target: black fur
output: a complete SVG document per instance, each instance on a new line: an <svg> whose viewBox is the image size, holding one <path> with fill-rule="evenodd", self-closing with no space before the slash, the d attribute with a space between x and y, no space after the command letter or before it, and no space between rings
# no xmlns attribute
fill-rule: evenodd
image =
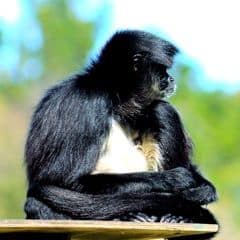
<svg viewBox="0 0 240 240"><path fill-rule="evenodd" d="M186 134L177 111L167 102L162 99L173 93L175 83L166 70L172 65L174 56L178 50L171 44L149 33L138 31L123 31L117 33L107 42L98 59L89 66L86 71L56 85L47 92L38 105L34 113L26 145L25 155L29 185L28 197L25 206L27 218L52 219L114 219L140 212L156 216L157 221L167 214L182 216L186 221L212 223L217 223L211 214L202 214L207 211L199 206L210 203L216 200L216 192L214 186L204 178L200 174L192 164L191 160L192 148L190 139ZM142 134L151 133L159 144L163 158L164 171L120 174L91 174L94 170L104 142L108 136L112 119L118 121L122 126L126 126L138 131ZM158 84L159 94L151 94L151 88L154 83Z"/></svg>

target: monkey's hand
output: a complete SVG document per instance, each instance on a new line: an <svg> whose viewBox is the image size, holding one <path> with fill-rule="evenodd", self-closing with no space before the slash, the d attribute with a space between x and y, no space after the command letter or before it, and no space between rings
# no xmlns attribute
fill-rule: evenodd
<svg viewBox="0 0 240 240"><path fill-rule="evenodd" d="M136 213L130 213L122 218L121 221L125 221L142 222L152 222L171 223L189 223L194 222L190 219L186 218L182 216L177 216L170 213L158 216L152 215L147 215L146 213L138 212Z"/></svg>
<svg viewBox="0 0 240 240"><path fill-rule="evenodd" d="M162 191L174 193L179 193L185 190L187 191L189 189L196 187L196 182L192 174L188 169L182 167L178 167L173 169L163 171L160 175L159 173L159 178L154 181L153 181L155 186L154 186L158 191Z"/></svg>
<svg viewBox="0 0 240 240"><path fill-rule="evenodd" d="M204 184L199 186L195 188L191 188L183 190L181 194L180 193L180 197L192 203L194 203L198 205L205 205L213 202L217 200L217 196L215 187L210 183L206 184Z"/></svg>
<svg viewBox="0 0 240 240"><path fill-rule="evenodd" d="M140 222L156 222L158 221L158 217L153 215L148 215L142 212L132 213L131 212L127 214L113 219L115 221L123 221Z"/></svg>

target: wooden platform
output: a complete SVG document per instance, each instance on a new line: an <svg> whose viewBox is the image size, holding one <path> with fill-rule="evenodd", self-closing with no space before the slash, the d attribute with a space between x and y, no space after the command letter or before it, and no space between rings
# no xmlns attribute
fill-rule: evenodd
<svg viewBox="0 0 240 240"><path fill-rule="evenodd" d="M30 239L35 240L59 240L63 239L86 240L116 240L120 239L122 240L137 239L141 240L146 239L158 240L157 239L200 234L218 232L218 225L202 224L174 224L152 223L134 223L124 222L102 221L64 221L28 220L4 220L0 222L0 240L26 240Z"/></svg>

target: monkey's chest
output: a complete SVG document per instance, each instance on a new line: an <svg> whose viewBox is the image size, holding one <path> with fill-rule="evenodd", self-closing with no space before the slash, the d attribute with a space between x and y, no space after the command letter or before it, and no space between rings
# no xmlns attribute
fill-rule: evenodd
<svg viewBox="0 0 240 240"><path fill-rule="evenodd" d="M134 172L153 171L157 171L161 169L161 155L159 147L157 143L150 134L147 134L142 137L138 143L134 142L134 137L136 137L137 133L131 133L125 129L120 126L116 121L113 120L109 136L104 144L101 154L96 166L94 173L129 173Z"/></svg>

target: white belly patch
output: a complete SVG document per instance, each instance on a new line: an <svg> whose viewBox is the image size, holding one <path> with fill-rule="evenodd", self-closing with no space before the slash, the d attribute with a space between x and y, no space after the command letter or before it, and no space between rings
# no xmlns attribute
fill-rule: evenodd
<svg viewBox="0 0 240 240"><path fill-rule="evenodd" d="M152 146L150 141L146 142L141 145L135 145L132 139L132 135L128 133L113 119L109 136L103 148L100 158L97 163L95 170L92 174L101 173L129 173L134 172L153 171L157 171L161 156L159 149L155 147L150 149L144 148L146 147ZM149 140L148 137L144 139ZM149 154L149 156L145 154Z"/></svg>

